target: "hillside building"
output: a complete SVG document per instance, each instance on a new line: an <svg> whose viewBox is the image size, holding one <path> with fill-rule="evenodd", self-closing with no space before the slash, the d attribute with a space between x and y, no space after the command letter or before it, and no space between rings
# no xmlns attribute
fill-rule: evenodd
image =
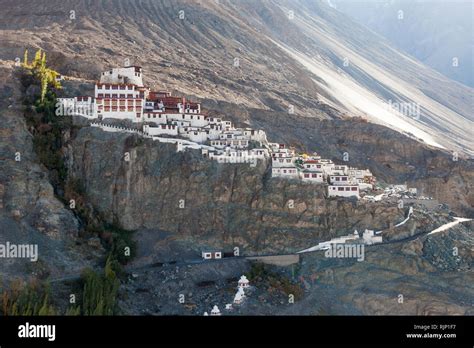
<svg viewBox="0 0 474 348"><path fill-rule="evenodd" d="M173 96L170 92L161 90L153 91L144 85L142 68L138 66L127 66L122 68L116 68L103 72L94 87L94 96L85 96L70 98L58 98L58 115L77 115L91 120L94 125L107 131L135 133L161 142L176 144L178 152L188 149L200 150L203 156L221 163L248 163L254 165L271 157L271 169L272 177L300 180L306 183L324 185L328 183L328 196L359 197L359 190L371 189L376 181L370 171L337 164L329 159L325 159L316 153L310 154L296 154L294 149L280 143L269 143L265 131L248 128L235 128L231 121L208 116L202 112L201 105L182 96ZM133 122L136 128L112 126L99 122L105 119L127 120ZM211 258L216 257L211 252Z"/></svg>

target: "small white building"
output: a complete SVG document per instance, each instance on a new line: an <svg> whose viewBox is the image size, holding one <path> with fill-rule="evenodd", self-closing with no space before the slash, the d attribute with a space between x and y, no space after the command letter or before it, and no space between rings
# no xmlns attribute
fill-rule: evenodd
<svg viewBox="0 0 474 348"><path fill-rule="evenodd" d="M165 114L170 121L185 122L191 126L194 127L204 127L210 124L209 123L209 122L204 115L199 114L187 113L166 113L165 111Z"/></svg>
<svg viewBox="0 0 474 348"><path fill-rule="evenodd" d="M322 166L319 162L319 160L309 159L305 160L303 160L303 164L302 165L304 169L304 170L311 171L320 171L322 170Z"/></svg>
<svg viewBox="0 0 474 348"><path fill-rule="evenodd" d="M152 136L163 136L161 135L177 136L178 134L178 127L175 125L165 124L161 124L156 127L153 127L149 125L144 125L143 128L144 133L149 135Z"/></svg>
<svg viewBox="0 0 474 348"><path fill-rule="evenodd" d="M266 133L262 130L255 130L250 128L246 128L243 130L243 134L253 141L257 141L261 143L265 143L267 142L267 138Z"/></svg>
<svg viewBox="0 0 474 348"><path fill-rule="evenodd" d="M296 167L272 167L272 177L292 178L297 179L299 178L299 173Z"/></svg>
<svg viewBox="0 0 474 348"><path fill-rule="evenodd" d="M349 176L347 175L330 175L329 178L329 182L333 185L346 185L350 183Z"/></svg>
<svg viewBox="0 0 474 348"><path fill-rule="evenodd" d="M279 156L281 157L276 157L272 156L272 168L285 167L289 167L294 166L293 158L289 156L285 157Z"/></svg>
<svg viewBox="0 0 474 348"><path fill-rule="evenodd" d="M324 181L324 174L321 172L319 172L309 171L306 170L301 173L301 177L302 181L318 183L323 183Z"/></svg>
<svg viewBox="0 0 474 348"><path fill-rule="evenodd" d="M138 66L128 66L121 68L114 68L108 71L102 72L100 79L100 83L125 84L132 84L143 88L142 72L142 68Z"/></svg>
<svg viewBox="0 0 474 348"><path fill-rule="evenodd" d="M370 245L378 243L382 243L382 236L376 236L374 231L366 229L363 234L363 237L364 243Z"/></svg>
<svg viewBox="0 0 474 348"><path fill-rule="evenodd" d="M152 111L145 111L144 114L144 121L148 122L152 122L156 124L167 124L168 122L167 115L160 112Z"/></svg>
<svg viewBox="0 0 474 348"><path fill-rule="evenodd" d="M217 148L223 149L227 147L238 149L246 149L248 146L248 140L244 139L237 140L235 139L220 139L216 140L212 140L210 141L210 145Z"/></svg>
<svg viewBox="0 0 474 348"><path fill-rule="evenodd" d="M337 175L348 175L348 170L350 168L346 165L334 165L334 167L332 169L332 174Z"/></svg>
<svg viewBox="0 0 474 348"><path fill-rule="evenodd" d="M220 251L213 251L215 252L209 251L203 251L202 253L202 257L204 260L215 259L222 259L222 252Z"/></svg>
<svg viewBox="0 0 474 348"><path fill-rule="evenodd" d="M356 242L361 238L356 230L351 236L351 234L344 236L334 238L329 241L319 243L318 245L318 249L321 250L325 250L330 249L333 244L343 244L349 242Z"/></svg>
<svg viewBox="0 0 474 348"><path fill-rule="evenodd" d="M358 185L329 185L328 188L328 196L331 197L339 196L342 197L350 197L354 196L358 198L359 196L359 189Z"/></svg>

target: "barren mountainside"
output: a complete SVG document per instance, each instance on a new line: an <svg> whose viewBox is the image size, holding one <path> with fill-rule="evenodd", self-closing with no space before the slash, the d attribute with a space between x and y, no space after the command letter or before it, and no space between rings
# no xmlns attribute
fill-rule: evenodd
<svg viewBox="0 0 474 348"><path fill-rule="evenodd" d="M469 0L448 1L436 0L425 2L406 0L388 1L372 1L332 0L331 2L337 10L346 14L374 31L387 38L399 48L452 79L471 87L474 87L474 61L472 55L472 49L474 44L472 12L474 3Z"/></svg>
<svg viewBox="0 0 474 348"><path fill-rule="evenodd" d="M471 154L474 148L470 132L473 126L472 103L473 89L454 82L394 48L387 42L321 1L298 0L232 1L124 1L39 1L31 11L20 2L3 0L1 22L2 60L19 58L27 46L41 47L52 53L50 60L62 73L95 79L100 71L116 65L122 65L125 59L144 67L149 82L161 88L175 89L197 97L229 102L265 110L284 111L293 110L298 115L320 119L342 115L361 116L422 139L427 143ZM419 107L420 112L413 116L402 109L403 104Z"/></svg>
<svg viewBox="0 0 474 348"><path fill-rule="evenodd" d="M2 263L2 274L7 281L19 277L52 281L55 294L65 302L82 270L89 266L103 270L113 233L132 236L137 245L135 258L121 268L124 273L117 299L125 314L202 315L215 302L228 303L238 276L256 272L247 304L236 308L233 314L356 314L473 315L473 222L467 220L439 233L427 234L459 217L474 218L474 185L472 89L447 78L392 47L390 43L328 6L326 1L294 0L79 0L37 0L30 7L26 1L0 0L0 242L38 243L41 261L33 264L20 258ZM142 66L145 83L155 90L171 90L201 102L206 114L231 121L235 126L265 130L269 142L285 143L299 152L316 153L339 164L370 169L383 189L386 184L405 184L434 199L414 199L403 205L394 196L380 201L328 196L326 185L272 177L270 159L258 161L257 165L220 163L204 157L198 149L178 152L173 145L129 133L105 131L81 117L67 118L68 125L55 132L50 121L28 103L38 93L39 85L26 86L15 58L22 58L26 47L31 57L38 48L45 50L48 64L66 76L59 96L92 95L100 72L130 63ZM379 231L385 243L367 246L364 260L329 258L321 252L295 253L334 238L353 234L355 229ZM249 255L289 256L298 262L258 271ZM54 154L65 173L60 181L55 167L47 167L38 139L59 145ZM242 255L209 262L202 260L202 251L219 250L230 255L237 245ZM398 103L420 106L420 118L398 112L392 107ZM130 122L106 119L101 122L133 127ZM186 305L176 303L177 293L186 293ZM287 304L289 291L298 295L294 305ZM36 130L33 118L42 120ZM406 303L397 302L402 293ZM460 152L455 161L452 151ZM126 152L131 161L123 161ZM70 207L71 197L77 205Z"/></svg>

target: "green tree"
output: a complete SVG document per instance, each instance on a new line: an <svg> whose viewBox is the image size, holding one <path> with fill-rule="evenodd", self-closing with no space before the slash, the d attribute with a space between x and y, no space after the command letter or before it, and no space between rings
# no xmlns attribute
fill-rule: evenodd
<svg viewBox="0 0 474 348"><path fill-rule="evenodd" d="M23 61L23 65L26 69L29 65L28 64L28 49L25 49Z"/></svg>

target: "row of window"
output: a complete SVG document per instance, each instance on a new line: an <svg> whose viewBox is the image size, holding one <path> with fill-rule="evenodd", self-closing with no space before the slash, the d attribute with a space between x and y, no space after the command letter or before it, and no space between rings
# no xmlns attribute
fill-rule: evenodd
<svg viewBox="0 0 474 348"><path fill-rule="evenodd" d="M304 178L317 178L318 176L317 174L309 174L305 173L304 176ZM320 175L319 175L320 178L322 176Z"/></svg>
<svg viewBox="0 0 474 348"><path fill-rule="evenodd" d="M122 98L131 99L138 98L133 94L108 94L98 93L97 97L100 98L115 98L113 99Z"/></svg>
<svg viewBox="0 0 474 348"><path fill-rule="evenodd" d="M157 114L146 114L147 118L156 118L157 116ZM161 119L163 115L162 114L158 114L158 118L159 118Z"/></svg>
<svg viewBox="0 0 474 348"><path fill-rule="evenodd" d="M104 100L104 105L108 106L109 105L114 105L112 106L121 105L125 105L125 101L127 100L118 100L120 101L114 100ZM128 105L133 105L133 101L134 102L136 103L134 104L141 107L141 100L128 100Z"/></svg>
<svg viewBox="0 0 474 348"><path fill-rule="evenodd" d="M280 170L276 172L281 172L285 174L288 173L288 174L292 174L296 173L296 169L282 169L284 170Z"/></svg>
<svg viewBox="0 0 474 348"><path fill-rule="evenodd" d="M337 187L337 191L356 191L359 189L356 187ZM331 188L333 191L336 190L336 187L331 187Z"/></svg>
<svg viewBox="0 0 474 348"><path fill-rule="evenodd" d="M100 89L111 90L134 90L134 86L122 85L98 85L99 90Z"/></svg>
<svg viewBox="0 0 474 348"><path fill-rule="evenodd" d="M104 106L103 110L106 112L111 112L118 111L122 112L129 111L127 112L141 111L141 107L137 107L129 106L128 107L122 106L119 107L115 106L109 107L111 106ZM99 107L100 110L102 110L102 107Z"/></svg>
<svg viewBox="0 0 474 348"><path fill-rule="evenodd" d="M223 141L216 140L211 142L211 145L228 145L226 144L233 145L239 145L239 140L227 141L223 140ZM248 141L246 140L242 140L240 143L242 145L248 145Z"/></svg>

